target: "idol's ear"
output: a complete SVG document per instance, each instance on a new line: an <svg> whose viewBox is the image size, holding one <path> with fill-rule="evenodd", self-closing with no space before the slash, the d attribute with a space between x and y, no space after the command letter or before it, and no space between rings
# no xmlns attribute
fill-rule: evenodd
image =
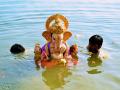
<svg viewBox="0 0 120 90"><path fill-rule="evenodd" d="M64 31L63 40L65 41L69 39L72 35L72 33L68 31L66 31L65 33Z"/></svg>
<svg viewBox="0 0 120 90"><path fill-rule="evenodd" d="M42 35L49 43L51 41L52 37L51 38L51 33L48 31L44 31L42 34Z"/></svg>

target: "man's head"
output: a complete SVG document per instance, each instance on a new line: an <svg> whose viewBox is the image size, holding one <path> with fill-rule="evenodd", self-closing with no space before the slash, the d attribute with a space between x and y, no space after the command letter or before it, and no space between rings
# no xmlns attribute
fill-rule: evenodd
<svg viewBox="0 0 120 90"><path fill-rule="evenodd" d="M11 48L10 51L11 53L16 54L22 53L26 50L25 49L22 45L18 44L14 44Z"/></svg>
<svg viewBox="0 0 120 90"><path fill-rule="evenodd" d="M87 47L88 51L94 53L98 53L100 48L101 48L103 42L103 38L101 36L97 35L92 35L94 36L90 37L89 41L89 45Z"/></svg>

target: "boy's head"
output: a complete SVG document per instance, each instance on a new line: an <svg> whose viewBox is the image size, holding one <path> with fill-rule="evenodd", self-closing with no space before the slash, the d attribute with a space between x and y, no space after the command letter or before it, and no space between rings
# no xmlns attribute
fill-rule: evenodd
<svg viewBox="0 0 120 90"><path fill-rule="evenodd" d="M92 35L94 36L90 37L89 41L89 45L87 47L88 51L94 53L98 53L100 48L101 48L103 42L103 38L101 36L97 35Z"/></svg>
<svg viewBox="0 0 120 90"><path fill-rule="evenodd" d="M22 45L19 44L15 44L11 47L10 52L14 54L22 53L26 50L25 49Z"/></svg>

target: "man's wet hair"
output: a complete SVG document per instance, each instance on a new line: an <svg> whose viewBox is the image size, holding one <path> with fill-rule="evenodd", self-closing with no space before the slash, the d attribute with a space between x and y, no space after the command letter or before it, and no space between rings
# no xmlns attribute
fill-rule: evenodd
<svg viewBox="0 0 120 90"><path fill-rule="evenodd" d="M101 48L103 42L103 38L99 35L92 35L94 36L90 37L89 42L89 44L96 45L97 44L99 49L100 48Z"/></svg>
<svg viewBox="0 0 120 90"><path fill-rule="evenodd" d="M25 49L22 45L18 44L15 44L11 46L10 51L11 53L16 54L22 53L26 50Z"/></svg>

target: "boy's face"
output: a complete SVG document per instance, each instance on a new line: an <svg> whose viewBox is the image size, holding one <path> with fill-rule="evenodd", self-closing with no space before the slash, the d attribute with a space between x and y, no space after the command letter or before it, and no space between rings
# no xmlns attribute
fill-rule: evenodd
<svg viewBox="0 0 120 90"><path fill-rule="evenodd" d="M89 44L87 47L88 51L94 53L98 53L99 51L98 45L97 44L91 45L93 44Z"/></svg>

